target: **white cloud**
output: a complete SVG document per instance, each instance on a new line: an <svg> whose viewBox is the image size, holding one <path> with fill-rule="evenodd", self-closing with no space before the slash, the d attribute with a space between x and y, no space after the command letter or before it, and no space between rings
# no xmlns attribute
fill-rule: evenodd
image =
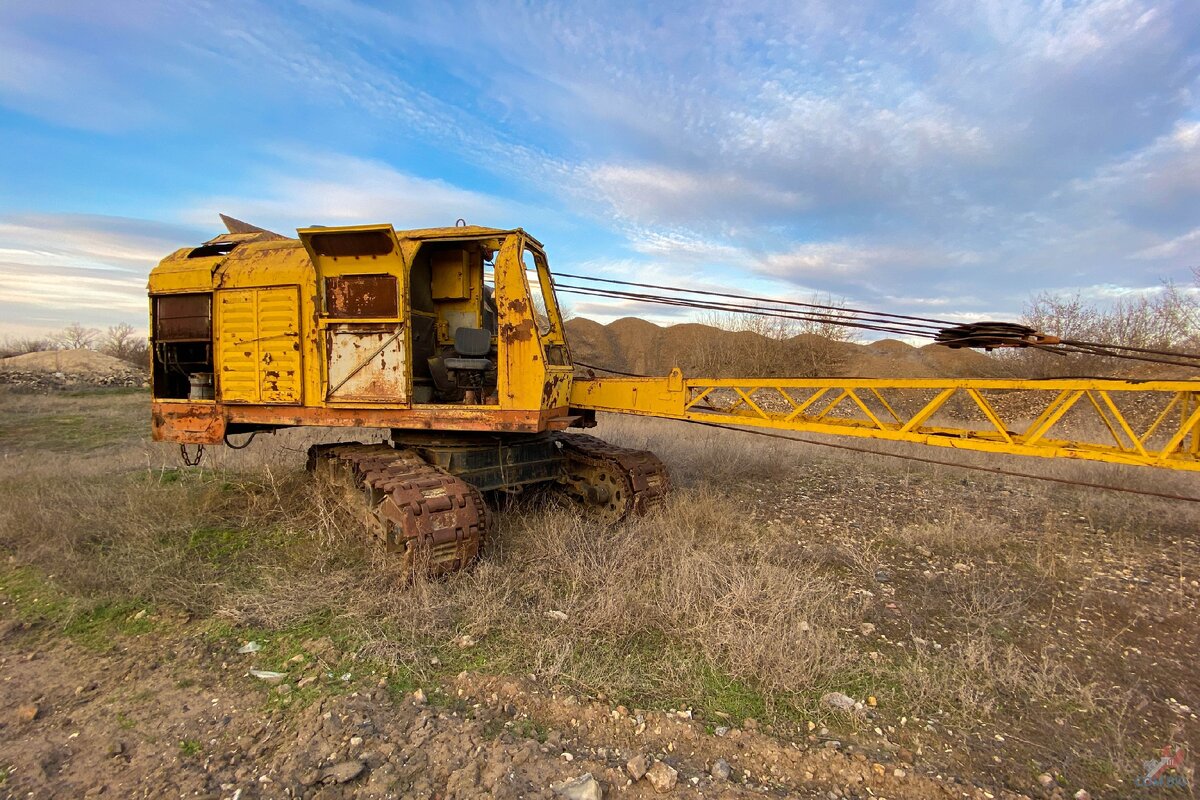
<svg viewBox="0 0 1200 800"><path fill-rule="evenodd" d="M182 246L199 241L198 234L190 228L150 221L94 215L41 215L0 216L0 330L9 333L54 329L73 321L100 327L123 322L142 328L146 315L146 282L149 271L159 260Z"/></svg>
<svg viewBox="0 0 1200 800"><path fill-rule="evenodd" d="M1136 252L1133 257L1144 260L1157 260L1185 258L1193 261L1200 262L1200 227L1198 227L1162 243Z"/></svg>
<svg viewBox="0 0 1200 800"><path fill-rule="evenodd" d="M284 150L279 163L257 169L244 194L197 199L184 213L185 218L197 224L212 223L220 212L290 235L295 228L313 224L351 224L390 222L401 228L452 226L461 217L474 224L518 226L527 208L482 193L465 190L442 180L421 178L401 172L383 162L337 154Z"/></svg>

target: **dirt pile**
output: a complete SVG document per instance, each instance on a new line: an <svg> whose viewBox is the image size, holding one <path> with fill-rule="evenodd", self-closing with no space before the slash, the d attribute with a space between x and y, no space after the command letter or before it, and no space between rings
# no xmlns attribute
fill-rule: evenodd
<svg viewBox="0 0 1200 800"><path fill-rule="evenodd" d="M568 339L574 360L602 368L640 374L661 375L678 366L687 375L793 377L844 376L877 378L970 377L1006 377L1006 365L989 355L969 350L953 350L937 345L917 347L895 340L883 340L864 345L836 341L805 333L780 342L748 331L733 332L701 324L687 323L663 327L635 318L624 318L605 325L581 317L566 323Z"/></svg>
<svg viewBox="0 0 1200 800"><path fill-rule="evenodd" d="M146 371L118 358L86 349L73 349L36 352L0 359L0 383L35 389L56 389L92 386L123 387L143 387L148 385Z"/></svg>

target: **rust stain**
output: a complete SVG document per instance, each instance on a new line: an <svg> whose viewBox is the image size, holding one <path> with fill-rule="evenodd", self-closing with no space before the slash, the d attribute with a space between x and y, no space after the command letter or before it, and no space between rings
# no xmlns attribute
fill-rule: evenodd
<svg viewBox="0 0 1200 800"><path fill-rule="evenodd" d="M500 326L500 337L503 341L511 343L530 341L534 339L536 335L536 326L532 319L524 319L520 323L514 324L510 323L506 323Z"/></svg>
<svg viewBox="0 0 1200 800"><path fill-rule="evenodd" d="M556 395L561 384L567 379L567 375L563 374L551 374L544 385L542 399L542 406L545 407L551 405L553 399Z"/></svg>
<svg viewBox="0 0 1200 800"><path fill-rule="evenodd" d="M226 425L231 423L296 426L364 427L480 431L497 430L528 433L544 430L561 414L560 410L526 411L446 407L407 409L357 409L310 407L279 407L264 405L229 405L221 403L172 403L154 403L152 412L155 422L153 430L156 441L216 444L222 441Z"/></svg>

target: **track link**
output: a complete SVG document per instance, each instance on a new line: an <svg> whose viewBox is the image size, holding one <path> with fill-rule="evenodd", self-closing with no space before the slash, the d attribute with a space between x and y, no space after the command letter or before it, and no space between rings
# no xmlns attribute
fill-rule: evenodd
<svg viewBox="0 0 1200 800"><path fill-rule="evenodd" d="M590 435L570 433L556 435L567 458L567 493L595 516L607 522L614 523L633 514L642 514L661 502L670 489L670 479L665 466L652 452L616 446Z"/></svg>
<svg viewBox="0 0 1200 800"><path fill-rule="evenodd" d="M477 559L491 530L490 513L479 492L467 483L424 461L413 449L398 449L386 444L352 443L313 445L307 454L310 471L327 470L336 479L360 492L364 501L361 507L366 524L388 551L402 554L402 570L409 576L424 573L434 577L465 569Z"/></svg>

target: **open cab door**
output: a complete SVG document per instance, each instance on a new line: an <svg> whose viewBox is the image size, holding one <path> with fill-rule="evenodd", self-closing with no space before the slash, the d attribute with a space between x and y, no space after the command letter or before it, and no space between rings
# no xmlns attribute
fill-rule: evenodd
<svg viewBox="0 0 1200 800"><path fill-rule="evenodd" d="M390 224L336 228L310 228L297 231L315 267L317 284L317 339L322 361L324 400L330 403L368 403L407 407L411 396L410 332L403 312L406 307L407 272L399 243Z"/></svg>

